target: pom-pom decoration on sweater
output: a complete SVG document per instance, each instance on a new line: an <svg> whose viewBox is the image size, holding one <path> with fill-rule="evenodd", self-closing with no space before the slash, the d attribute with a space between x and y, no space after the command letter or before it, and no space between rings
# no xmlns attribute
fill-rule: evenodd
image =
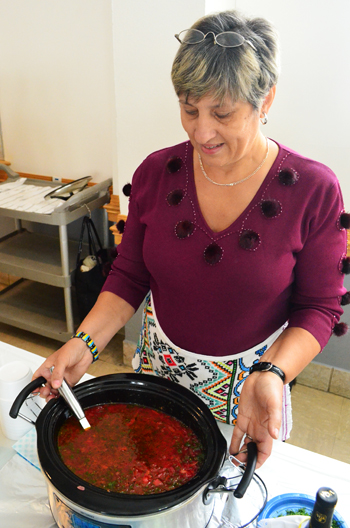
<svg viewBox="0 0 350 528"><path fill-rule="evenodd" d="M350 258L348 257L346 257L342 259L341 264L341 272L345 274L349 274L350 272Z"/></svg>
<svg viewBox="0 0 350 528"><path fill-rule="evenodd" d="M122 191L125 196L129 197L131 195L131 191L132 187L130 183L126 183L128 184L124 185Z"/></svg>
<svg viewBox="0 0 350 528"><path fill-rule="evenodd" d="M181 169L182 165L182 159L176 156L174 156L169 159L167 163L167 170L170 174L178 172Z"/></svg>
<svg viewBox="0 0 350 528"><path fill-rule="evenodd" d="M298 173L295 170L291 169L285 169L281 170L278 177L281 184L285 186L291 186L295 184L298 181L299 177Z"/></svg>
<svg viewBox="0 0 350 528"><path fill-rule="evenodd" d="M175 190L170 192L167 197L167 201L170 206L174 206L179 205L183 198L185 193L184 192L182 189L177 189Z"/></svg>
<svg viewBox="0 0 350 528"><path fill-rule="evenodd" d="M279 201L274 199L270 200L264 200L261 204L261 208L263 215L267 218L273 218L281 214L282 207Z"/></svg>
<svg viewBox="0 0 350 528"><path fill-rule="evenodd" d="M239 240L239 244L241 248L252 251L256 250L260 243L260 238L259 234L252 230L244 230L240 235Z"/></svg>
<svg viewBox="0 0 350 528"><path fill-rule="evenodd" d="M342 213L341 213L339 221L341 227L345 229L349 229L350 227L350 214L344 212Z"/></svg>
<svg viewBox="0 0 350 528"><path fill-rule="evenodd" d="M348 332L348 326L347 324L343 322L336 323L333 329L333 334L338 337L340 337L344 335Z"/></svg>
<svg viewBox="0 0 350 528"><path fill-rule="evenodd" d="M344 306L350 304L350 291L347 291L341 298L341 302L340 304Z"/></svg>
<svg viewBox="0 0 350 528"><path fill-rule="evenodd" d="M222 258L223 253L223 249L217 244L213 242L205 248L204 254L204 258L206 262L210 265L214 265L218 263L219 263Z"/></svg>
<svg viewBox="0 0 350 528"><path fill-rule="evenodd" d="M123 220L119 220L116 225L118 231L121 235L124 231L125 227L125 221Z"/></svg>
<svg viewBox="0 0 350 528"><path fill-rule="evenodd" d="M190 221L186 220L182 221L180 221L175 227L175 232L177 237L181 239L187 238L188 237L193 233L195 228L194 224Z"/></svg>

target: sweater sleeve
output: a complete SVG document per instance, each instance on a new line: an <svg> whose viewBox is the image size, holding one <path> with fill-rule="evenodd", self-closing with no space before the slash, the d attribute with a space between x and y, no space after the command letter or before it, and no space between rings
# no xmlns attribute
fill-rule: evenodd
<svg viewBox="0 0 350 528"><path fill-rule="evenodd" d="M289 323L289 327L300 327L309 331L318 341L322 350L328 342L335 324L339 321L343 311L340 305L341 297L346 290L343 286L342 260L346 255L346 232L340 223L340 216L343 211L343 201L341 191L337 182L331 186L323 187L320 192L313 195L313 205L308 209L313 211L313 215L305 221L302 227L304 242L302 249L296 254L295 276L293 292L291 300L291 312Z"/></svg>
<svg viewBox="0 0 350 528"><path fill-rule="evenodd" d="M111 292L119 296L129 303L136 311L144 299L150 288L149 280L150 278L149 273L144 263L142 251L145 230L145 226L140 220L138 204L138 197L142 175L142 164L136 171L133 177L132 184L132 189L129 204L129 209L127 218L121 243L117 247L118 254L113 263L111 270L102 290Z"/></svg>

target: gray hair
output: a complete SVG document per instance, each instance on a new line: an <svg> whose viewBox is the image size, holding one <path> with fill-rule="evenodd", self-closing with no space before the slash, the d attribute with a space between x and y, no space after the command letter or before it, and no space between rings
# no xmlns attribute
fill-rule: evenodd
<svg viewBox="0 0 350 528"><path fill-rule="evenodd" d="M247 18L235 11L228 11L209 15L198 20L190 29L197 29L206 34L212 31L215 35L227 31L235 31L251 42L256 50L246 43L238 47L232 48L226 48L214 44L212 35L208 35L205 40L197 44L181 44L173 63L171 77L176 94L190 96L197 100L209 94L221 102L227 97L235 101L241 100L250 103L255 109L259 109L261 104L271 88L277 83L279 70L278 57L278 40L277 33L271 23L262 18Z"/></svg>

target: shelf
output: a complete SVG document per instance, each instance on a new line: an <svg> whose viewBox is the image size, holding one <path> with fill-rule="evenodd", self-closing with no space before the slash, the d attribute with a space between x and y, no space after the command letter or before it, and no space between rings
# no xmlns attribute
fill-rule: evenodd
<svg viewBox="0 0 350 528"><path fill-rule="evenodd" d="M59 239L55 237L23 231L0 241L0 271L24 278L39 282L61 287L71 287L71 275L66 276L62 275L62 271L60 247ZM69 241L68 244L70 274L75 269L78 246L78 242L73 241ZM86 251L82 255L84 256L88 255Z"/></svg>
<svg viewBox="0 0 350 528"><path fill-rule="evenodd" d="M112 180L108 179L103 182L98 183L79 192L66 201L62 201L62 205L56 209L52 214L45 214L32 212L22 211L0 207L0 217L4 216L21 220L59 226L67 225L94 210L108 203L110 199L109 188L112 184ZM57 187L57 183L32 179L27 183L31 185L44 186L48 187L48 193L53 187Z"/></svg>
<svg viewBox="0 0 350 528"><path fill-rule="evenodd" d="M30 188L25 189L25 185L46 187L48 192L58 185L48 181L34 180L18 182L14 179L6 183L20 183L23 199L15 204L18 208L22 203L23 210L0 207L0 217L14 218L16 231L0 239L0 271L21 278L18 282L2 291L0 295L0 320L5 323L49 337L64 341L70 338L76 326L74 321L78 321L75 298L72 294L72 273L75 269L79 242L68 239L68 225L109 202L111 178L71 194L70 199L64 200L49 214L35 212L38 208L29 196ZM39 223L58 227L58 237L23 230L21 224L22 220L34 223ZM103 210L103 244L106 248L108 244L107 212ZM82 259L88 254L88 245L83 245ZM46 194L46 189L35 189L39 195ZM11 206L10 200L2 200L2 204Z"/></svg>
<svg viewBox="0 0 350 528"><path fill-rule="evenodd" d="M51 338L61 341L66 341L71 337L71 333L67 331L63 290L56 287L26 280L23 280L16 283L0 293L0 318L1 322L7 324ZM76 311L75 302L73 302L74 311Z"/></svg>

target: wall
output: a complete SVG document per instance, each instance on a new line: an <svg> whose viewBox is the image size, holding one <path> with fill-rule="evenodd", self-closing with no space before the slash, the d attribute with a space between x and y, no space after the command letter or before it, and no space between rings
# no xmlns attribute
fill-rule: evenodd
<svg viewBox="0 0 350 528"><path fill-rule="evenodd" d="M0 18L1 22L0 41L1 58L0 65L0 110L6 159L12 163L12 168L16 171L75 179L92 174L94 181L101 181L112 176L112 144L115 118L111 2L106 0L0 0Z"/></svg>
<svg viewBox="0 0 350 528"><path fill-rule="evenodd" d="M189 25L204 13L205 0L177 1L176 6L162 0L143 2L139 0L66 0L0 0L0 17L2 24L0 35L0 112L4 142L5 157L16 171L75 179L90 174L96 182L112 176L115 194L120 194L124 184L128 182L137 166L149 152L185 138L178 116L178 105L170 80L171 63L178 47L174 34ZM122 213L127 214L127 200L121 195Z"/></svg>
<svg viewBox="0 0 350 528"><path fill-rule="evenodd" d="M149 0L143 3L138 0L112 0L113 8L114 61L116 104L117 119L116 124L116 141L114 147L116 172L122 213L127 214L128 199L122 194L122 188L125 183L130 182L133 173L137 167L149 153L184 140L186 137L180 123L178 103L171 82L170 75L172 63L179 45L173 35L188 27L205 12L205 0L179 0L174 4L161 0Z"/></svg>
<svg viewBox="0 0 350 528"><path fill-rule="evenodd" d="M131 180L133 172L148 153L186 138L180 124L178 105L170 80L171 65L178 46L174 34L186 27L204 13L204 0L179 0L174 8L162 0L150 0L146 3L139 0L52 0L0 0L0 17L2 24L0 35L0 115L2 126L5 156L15 171L74 179L90 174L96 183L112 176L114 194L120 194L122 213L127 214L128 200L122 193L122 187Z"/></svg>
<svg viewBox="0 0 350 528"><path fill-rule="evenodd" d="M276 98L269 114L269 122L264 129L264 133L303 154L326 164L336 173L340 181L344 196L346 209L350 209L350 187L348 153L350 106L348 101L350 90L350 69L348 59L350 52L350 42L348 28L348 23L350 16L350 0L337 0L331 4L326 0L264 0L207 0L207 8L209 12L230 8L235 8L247 15L267 18L275 25L280 35L281 49L281 74L277 89Z"/></svg>
<svg viewBox="0 0 350 528"><path fill-rule="evenodd" d="M290 1L278 0L179 0L174 10L169 2L154 0L144 3L139 0L54 0L0 0L0 16L2 23L0 35L0 109L6 158L10 159L14 170L72 178L92 174L96 182L113 175L116 188L120 188L128 181L139 162L151 151L184 138L179 122L177 104L170 82L170 66L178 44L172 35L203 14L206 6L207 11L236 7L248 14L265 16L273 21L280 32L282 53L282 73L266 133L296 149L329 165L337 173L342 185L346 206L350 208L350 183L348 179L347 144L350 107L347 103L350 86L350 71L347 60L350 50L347 26L350 13L350 1L337 0L330 10L327 0ZM121 207L126 213L126 201Z"/></svg>

